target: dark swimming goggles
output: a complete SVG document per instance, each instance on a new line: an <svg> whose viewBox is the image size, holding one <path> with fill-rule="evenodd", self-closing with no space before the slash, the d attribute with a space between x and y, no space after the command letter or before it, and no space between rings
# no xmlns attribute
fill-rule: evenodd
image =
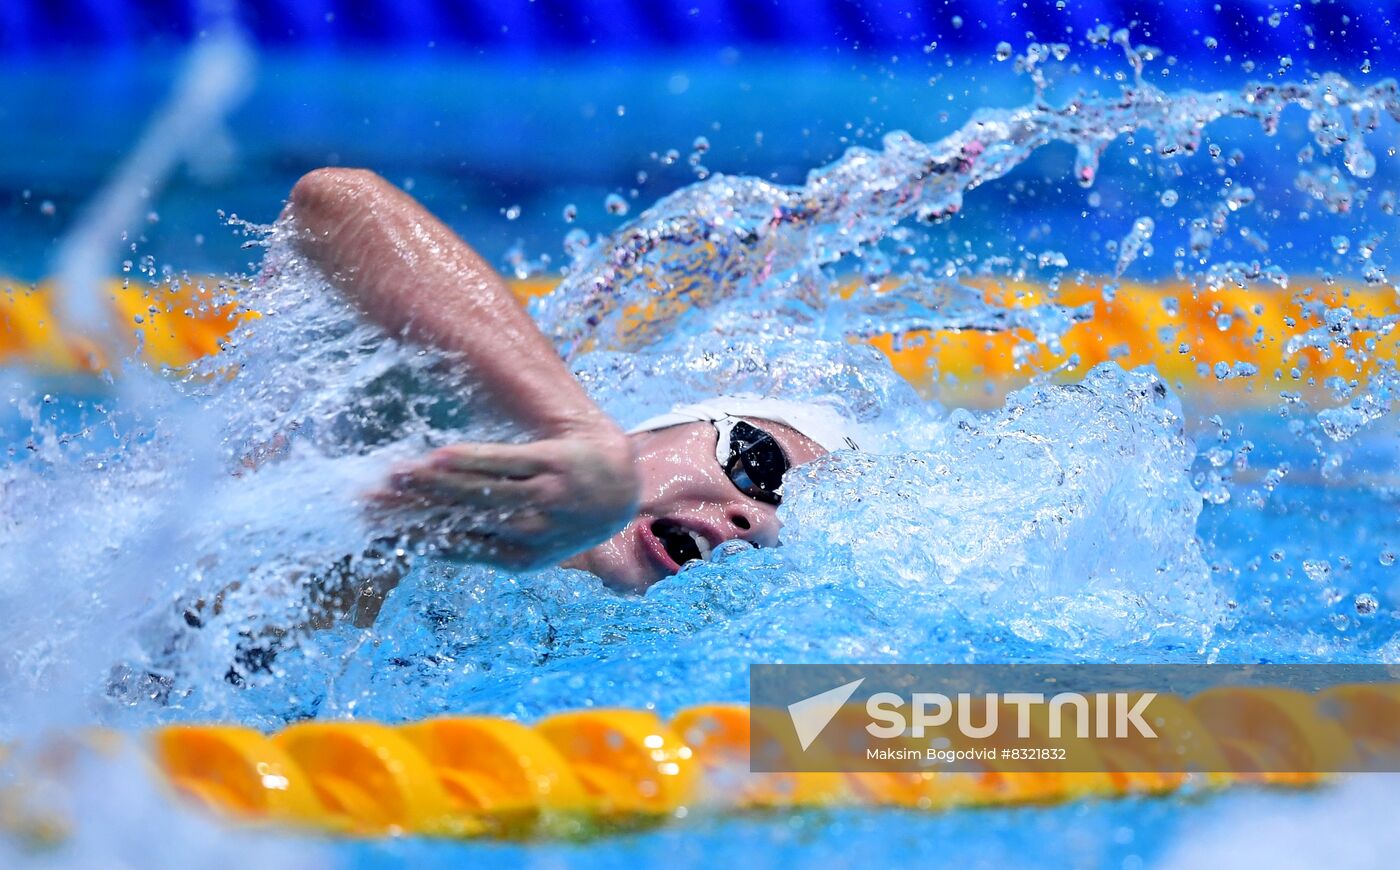
<svg viewBox="0 0 1400 870"><path fill-rule="evenodd" d="M727 419L713 421L719 434L716 455L730 480L742 493L756 500L773 505L780 504L783 477L790 467L789 461L779 444L768 432L741 420Z"/></svg>

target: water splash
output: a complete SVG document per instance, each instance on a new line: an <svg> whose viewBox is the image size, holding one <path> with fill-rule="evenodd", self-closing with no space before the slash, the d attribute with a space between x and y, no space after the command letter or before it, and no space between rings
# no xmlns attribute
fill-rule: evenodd
<svg viewBox="0 0 1400 870"><path fill-rule="evenodd" d="M305 715L405 717L452 709L534 714L585 701L668 705L743 696L746 663L757 660L1177 660L1256 653L1259 622L1274 614L1265 595L1230 585L1232 567L1214 563L1196 535L1202 491L1229 490L1221 470L1196 489L1179 406L1159 377L1109 366L1072 385L1033 384L992 415L947 414L919 397L877 352L847 338L941 327L1027 330L1050 345L1092 311L1049 301L1023 308L992 307L957 268L894 270L877 249L910 218L936 223L961 210L966 196L1057 141L1075 148L1078 181L1093 183L1104 149L1121 134L1154 135L1154 154L1168 159L1198 151L1207 125L1224 118L1254 118L1272 133L1287 106L1301 106L1320 150L1346 148L1360 179L1367 166L1351 142L1400 109L1393 81L1363 88L1329 75L1303 84L1254 85L1238 92L1168 94L1141 81L1120 95L980 114L955 134L930 145L893 133L881 151L855 149L796 188L718 175L666 198L609 238L582 245L562 286L535 310L595 398L624 425L656 412L657 403L741 390L797 397L833 395L880 436L870 455L830 457L798 472L785 511L784 547L759 552L736 547L659 585L644 599L619 599L575 571L524 577L419 558L373 628L318 629L339 583L403 572L407 555L361 514L358 497L395 459L453 439L519 437L471 410L472 389L431 353L398 344L358 321L274 228L247 228L267 247L262 275L238 287L238 299L262 315L237 330L227 351L117 407L85 407L77 429L62 424L18 384L11 393L31 413L28 456L0 470L6 495L37 510L0 528L0 578L52 577L49 586L0 581L0 625L14 641L0 664L0 687L34 703L5 713L8 732L33 724L215 718L267 724ZM1201 279L1207 290L1233 281L1286 280L1265 264L1229 263ZM1141 218L1115 250L1119 275L1133 268L1159 230ZM1224 196L1200 230L1212 245L1250 198L1238 189ZM834 292L851 258L864 257L869 280L848 297ZM1336 646L1301 643L1271 656L1301 659ZM1231 593L1246 592L1251 620L1239 618ZM1042 253L1047 269L1068 268L1064 254Z"/></svg>
<svg viewBox="0 0 1400 870"><path fill-rule="evenodd" d="M906 218L935 223L960 211L967 193L1010 172L1040 148L1059 141L1076 148L1075 178L1086 187L1094 182L1101 153L1120 135L1154 133L1156 154L1166 159L1198 152L1207 125L1224 118L1255 118L1268 134L1276 131L1286 108L1297 106L1308 112L1308 126L1323 153L1344 147L1348 154L1366 152L1363 133L1377 129L1380 117L1400 118L1400 94L1393 79L1362 88L1333 73L1305 83L1252 84L1237 92L1165 92L1141 80L1112 100L1077 97L1058 107L1042 103L1015 110L980 110L958 131L930 145L899 131L885 136L883 151L854 147L833 164L813 171L803 186L786 187L751 178L717 175L665 198L611 236L578 252L558 290L535 304L534 313L544 329L570 358L591 348L636 349L669 335L686 315L703 313L710 325L724 325L724 303L736 298L784 313L778 323L801 323L831 295L833 281L826 268L880 239ZM1348 160L1352 173L1365 172L1365 161ZM635 314L642 304L649 306L645 320Z"/></svg>
<svg viewBox="0 0 1400 870"><path fill-rule="evenodd" d="M57 257L59 314L74 334L84 334L108 341L108 359L119 359L125 330L108 321L110 311L100 289L118 252L118 244L143 218L156 196L182 162L201 174L211 174L218 163L226 161L232 146L222 128L224 119L250 91L253 63L252 51L239 31L228 24L216 27L191 49L171 98L150 121L142 137L105 186L89 201L77 225L67 234Z"/></svg>

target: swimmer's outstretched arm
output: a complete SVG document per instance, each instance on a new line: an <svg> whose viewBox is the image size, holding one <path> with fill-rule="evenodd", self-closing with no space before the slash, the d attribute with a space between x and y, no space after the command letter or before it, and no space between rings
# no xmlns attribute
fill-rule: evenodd
<svg viewBox="0 0 1400 870"><path fill-rule="evenodd" d="M352 303L390 334L451 352L465 365L495 407L538 439L528 444L462 444L442 448L396 473L380 501L397 507L458 506L477 508L505 519L482 531L473 548L484 560L519 568L553 564L608 537L632 517L639 492L629 441L613 420L594 404L496 272L465 243L414 200L372 172L349 169L319 169L304 176L293 189L287 212L305 253Z"/></svg>

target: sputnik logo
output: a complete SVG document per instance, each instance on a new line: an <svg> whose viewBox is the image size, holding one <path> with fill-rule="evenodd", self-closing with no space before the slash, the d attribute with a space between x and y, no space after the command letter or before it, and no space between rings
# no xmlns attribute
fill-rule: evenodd
<svg viewBox="0 0 1400 870"><path fill-rule="evenodd" d="M788 711L802 749L805 752L832 720L836 714L866 678L861 678L856 680L788 705Z"/></svg>

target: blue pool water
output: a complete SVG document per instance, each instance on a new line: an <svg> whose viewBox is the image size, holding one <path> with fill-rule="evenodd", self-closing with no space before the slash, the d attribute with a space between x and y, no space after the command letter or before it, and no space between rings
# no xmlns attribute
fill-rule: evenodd
<svg viewBox="0 0 1400 870"><path fill-rule="evenodd" d="M1328 435L1317 410L1385 407L1394 385L1384 377L1246 410L1114 365L1024 387L996 410L965 412L920 397L876 353L843 341L845 329L874 315L829 303L814 317L807 300L854 276L1067 279L1075 275L1209 279L1212 267L1259 263L1303 286L1330 272L1356 282L1390 264L1395 118L1334 112L1365 154L1328 137L1325 88L1285 111L1272 137L1252 118L1211 122L1195 155L1159 153L1204 119L1187 88L1242 94L1248 79L1309 81L1303 69L1150 63L1161 98L1124 106L1091 97L1080 116L1105 123L1093 186L1075 184L1076 148L1061 140L1028 154L986 147L986 175L954 167L946 190L919 189L933 207L961 197L956 218L926 226L901 197L911 160L969 153L959 135L972 112L1032 105L1033 88L1006 63L923 52L895 61L720 51L615 64L567 58L569 76L493 63L261 57L253 91L203 156L171 179L125 258L192 272L245 273L280 265L276 278L246 292L253 307L279 313L249 326L219 365L238 362L238 378L125 376L110 383L61 381L15 368L4 373L5 523L0 529L0 686L13 701L0 716L5 738L101 724L128 731L184 720L236 721L270 729L303 716L400 721L443 712L489 712L526 718L595 703L673 711L689 703L747 699L747 664L756 661L1399 662L1395 417L1382 413L1345 439ZM502 267L571 268L563 291L536 311L596 399L625 423L654 411L657 399L743 388L802 396L835 392L881 437L874 452L825 458L788 481L782 548L727 550L636 597L617 596L583 573L555 570L522 576L420 556L371 629L345 626L295 637L266 669L247 663L263 632L306 615L300 576L368 547L376 533L354 502L389 462L422 444L489 431L420 358L357 325L314 276L287 265L277 239L224 224L215 209L265 224L300 171L329 162L366 163L408 187ZM655 829L580 843L331 842L230 832L166 803L131 762L92 760L45 798L85 819L65 848L38 854L6 839L0 854L41 865L114 855L145 864L152 829L168 840L171 866L256 860L273 865L524 865L823 861L869 867L926 855L972 866L1005 866L1032 854L1051 866L1176 866L1235 861L1366 866L1398 845L1378 809L1395 801L1393 780L1362 776L1327 789L927 815L853 810L734 818L699 812ZM102 75L43 59L6 73L7 123L30 131L0 164L6 243L0 271L28 280L46 275L87 194L138 137L172 70L166 61L133 57ZM707 277L704 313L681 316L659 336L620 325L610 299L645 299L647 276L681 269ZM1120 48L1075 36L1068 67L1045 95L1057 107L1079 86L1114 95L1133 75ZM678 216L754 229L760 243L735 243L728 260L696 258L696 224L665 224ZM235 478L228 470L248 448L294 426L304 434L286 460ZM236 582L218 615L191 629L185 607ZM661 240L620 269L608 257L640 239ZM1082 135L1038 116L1023 129L1063 139ZM772 209L806 217L756 232ZM586 346L582 314L597 315L599 348ZM1370 97L1338 80L1331 91L1361 105ZM1358 89L1378 85L1380 71L1347 75ZM629 203L626 217L606 212L609 193ZM1156 228L1124 253L1144 216ZM852 144L879 150L834 165ZM402 412L410 397L426 397L422 416Z"/></svg>

